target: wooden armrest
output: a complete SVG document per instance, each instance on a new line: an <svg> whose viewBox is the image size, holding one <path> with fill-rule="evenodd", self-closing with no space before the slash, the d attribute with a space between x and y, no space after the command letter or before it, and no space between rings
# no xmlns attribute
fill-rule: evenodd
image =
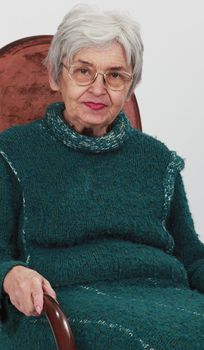
<svg viewBox="0 0 204 350"><path fill-rule="evenodd" d="M51 297L48 295L44 295L44 302L43 311L50 325L56 342L57 348L59 350L77 350L74 341L71 329L69 324L67 318L56 301Z"/></svg>

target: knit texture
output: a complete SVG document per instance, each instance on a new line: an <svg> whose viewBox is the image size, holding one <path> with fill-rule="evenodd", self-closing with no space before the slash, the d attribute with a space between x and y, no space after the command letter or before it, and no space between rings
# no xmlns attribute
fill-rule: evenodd
<svg viewBox="0 0 204 350"><path fill-rule="evenodd" d="M5 275L14 266L19 264L35 269L49 280L56 291L58 300L69 317L76 341L78 350L126 349L171 350L204 350L203 321L204 297L200 292L204 292L204 248L195 231L180 172L184 166L184 161L176 153L171 151L161 142L137 130L132 129L126 116L121 112L114 122L110 131L102 137L93 137L81 135L72 129L63 118L64 104L58 103L49 107L44 118L25 126L13 127L0 135L0 204L1 208L0 225L0 282L2 286ZM1 288L1 312L2 320L0 338L2 349L14 350L35 349L55 349L54 340L46 319L42 316L37 318L24 316L14 308Z"/></svg>

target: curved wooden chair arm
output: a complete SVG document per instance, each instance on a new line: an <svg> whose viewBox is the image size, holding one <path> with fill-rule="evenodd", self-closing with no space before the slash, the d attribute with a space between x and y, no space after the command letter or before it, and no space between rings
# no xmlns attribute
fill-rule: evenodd
<svg viewBox="0 0 204 350"><path fill-rule="evenodd" d="M77 350L74 341L71 329L69 324L67 318L56 301L51 297L48 295L44 295L44 304L43 311L50 325L55 339L56 345L58 350Z"/></svg>

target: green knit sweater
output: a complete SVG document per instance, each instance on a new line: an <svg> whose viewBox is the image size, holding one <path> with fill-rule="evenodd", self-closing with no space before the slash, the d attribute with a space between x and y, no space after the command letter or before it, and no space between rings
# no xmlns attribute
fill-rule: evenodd
<svg viewBox="0 0 204 350"><path fill-rule="evenodd" d="M49 107L44 118L25 126L13 127L0 135L0 282L2 287L4 276L12 267L20 264L35 269L49 280L56 292L59 300L69 315L79 350L126 349L151 349L155 350L172 349L204 349L203 326L203 316L204 296L191 288L204 292L204 247L195 232L180 172L184 166L184 162L176 153L169 150L163 143L131 127L125 115L121 112L113 123L111 131L102 137L91 137L78 134L63 119L64 104L58 103ZM5 345L2 349L42 349L54 349L54 341L43 316L39 318L29 318L20 313L12 306L1 288L2 321L0 343ZM42 344L50 344L47 348ZM172 329L172 322L176 325Z"/></svg>

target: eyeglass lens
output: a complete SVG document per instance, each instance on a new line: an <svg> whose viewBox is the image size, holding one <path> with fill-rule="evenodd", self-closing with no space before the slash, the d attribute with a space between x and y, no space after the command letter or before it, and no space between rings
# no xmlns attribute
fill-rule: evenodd
<svg viewBox="0 0 204 350"><path fill-rule="evenodd" d="M97 75L97 72L95 68L90 67L81 65L75 65L70 68L69 72L73 80L77 83L81 85L87 85L92 83L95 79ZM127 73L114 70L110 70L103 74L105 81L110 87L110 88L117 89L122 89L125 85L126 82L131 80L131 75L130 77ZM98 74L102 74L103 73L98 73Z"/></svg>

